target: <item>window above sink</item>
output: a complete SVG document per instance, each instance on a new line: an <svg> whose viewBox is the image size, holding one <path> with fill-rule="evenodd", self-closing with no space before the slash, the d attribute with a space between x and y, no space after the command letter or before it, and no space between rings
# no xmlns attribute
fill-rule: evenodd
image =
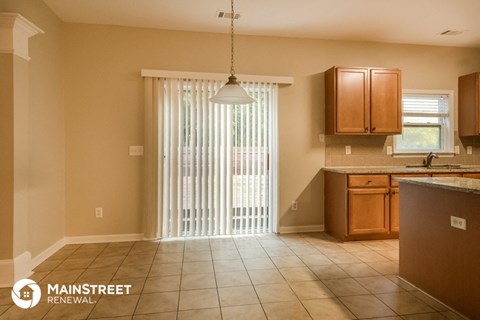
<svg viewBox="0 0 480 320"><path fill-rule="evenodd" d="M454 124L453 113L453 107L454 95L452 90L411 90L405 89L402 95L402 134L394 136L394 154L425 154L431 152L443 154L454 154L453 140Z"/></svg>

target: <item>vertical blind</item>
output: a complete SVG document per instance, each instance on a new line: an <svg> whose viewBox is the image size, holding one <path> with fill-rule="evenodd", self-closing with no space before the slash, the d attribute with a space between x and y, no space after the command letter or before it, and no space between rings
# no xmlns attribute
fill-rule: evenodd
<svg viewBox="0 0 480 320"><path fill-rule="evenodd" d="M271 167L276 136L275 123L277 96L277 85L269 83L241 83L247 92L257 100L252 105L220 105L211 103L208 99L218 91L224 83L214 80L207 80L160 78L158 82L158 156L160 165L158 202L161 210L161 233L163 237L260 233L271 232L273 227L274 176Z"/></svg>

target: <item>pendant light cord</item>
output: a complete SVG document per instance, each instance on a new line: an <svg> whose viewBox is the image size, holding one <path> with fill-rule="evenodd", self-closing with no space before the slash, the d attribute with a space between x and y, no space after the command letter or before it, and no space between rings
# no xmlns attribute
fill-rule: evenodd
<svg viewBox="0 0 480 320"><path fill-rule="evenodd" d="M235 15L234 8L234 0L231 0L231 70L230 70L232 77L235 73L234 66L234 19Z"/></svg>

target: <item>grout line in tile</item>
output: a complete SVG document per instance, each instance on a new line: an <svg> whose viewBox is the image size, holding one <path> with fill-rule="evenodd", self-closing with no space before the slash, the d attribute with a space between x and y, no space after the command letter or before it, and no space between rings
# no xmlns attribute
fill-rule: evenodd
<svg viewBox="0 0 480 320"><path fill-rule="evenodd" d="M268 319L268 317L264 308L263 303L262 303L258 294L257 290L254 285L250 275L246 267L244 262L244 258L241 255L238 247L236 242L234 241L233 240L236 249L239 253L240 259L241 260L251 284L253 288L258 300L266 319ZM223 320L223 313L221 308L221 314ZM263 247L262 248L264 251ZM256 237L255 238L256 240ZM257 240L258 242L258 239Z"/></svg>
<svg viewBox="0 0 480 320"><path fill-rule="evenodd" d="M142 297L142 294L144 289L149 275L152 268L154 259L153 259L150 265L150 267L145 277L145 280L142 286L142 288L140 292L139 293L139 297L136 304L135 303L135 307L133 311L132 317L132 319L135 314L139 303ZM155 251L154 257L155 257L158 251L160 244L159 242L158 244ZM130 253L134 246L133 244L129 251L129 253ZM127 254L122 262L125 260L128 255L129 254ZM178 313L178 305L177 307L177 315ZM119 267L119 269L121 265L120 263ZM179 292L179 297L180 295L180 290ZM155 242L157 241L156 239ZM118 268L117 271L118 273Z"/></svg>
<svg viewBox="0 0 480 320"><path fill-rule="evenodd" d="M109 282L109 285L113 280L114 278L117 273L123 262L126 258L132 249L134 245L134 243L130 248L122 261L117 267L115 272ZM93 308L91 310L87 316L87 318L88 320L90 316L94 310L96 306L100 300L104 295L100 295L98 299L95 303ZM104 248L105 251L105 249L108 245ZM100 251L103 252L103 251L104 250ZM94 261L96 259L95 257ZM133 318L133 315L132 316Z"/></svg>

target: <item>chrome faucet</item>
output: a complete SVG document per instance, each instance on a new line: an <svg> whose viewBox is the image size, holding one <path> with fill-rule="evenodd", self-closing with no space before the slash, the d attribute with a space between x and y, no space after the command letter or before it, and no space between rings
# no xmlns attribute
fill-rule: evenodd
<svg viewBox="0 0 480 320"><path fill-rule="evenodd" d="M430 152L427 156L425 161L424 159L424 164L425 164L427 168L431 168L431 166L433 158L439 159L438 155L432 152Z"/></svg>

